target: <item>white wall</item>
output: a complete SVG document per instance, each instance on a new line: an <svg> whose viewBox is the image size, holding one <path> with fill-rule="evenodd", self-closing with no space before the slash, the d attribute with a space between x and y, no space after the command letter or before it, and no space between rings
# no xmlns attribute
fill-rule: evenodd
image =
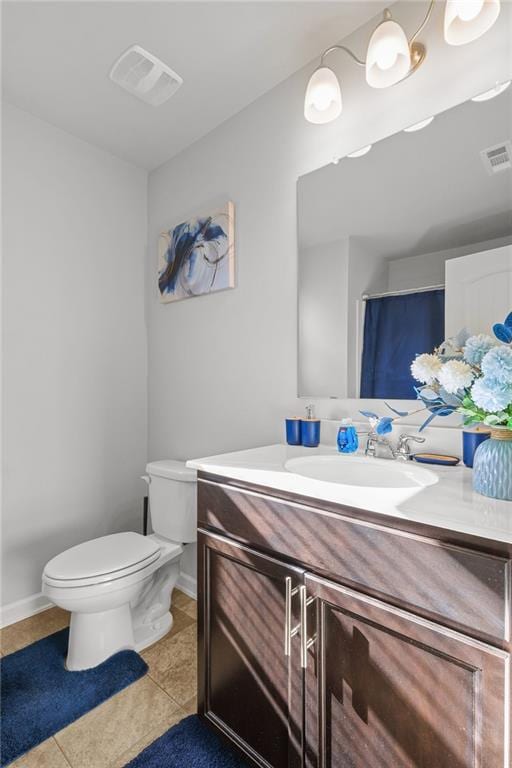
<svg viewBox="0 0 512 768"><path fill-rule="evenodd" d="M406 290L423 286L445 284L445 264L447 260L500 247L512 242L512 237L504 237L478 243L474 243L438 252L391 260L388 263L388 284L386 290Z"/></svg>
<svg viewBox="0 0 512 768"><path fill-rule="evenodd" d="M298 391L304 398L311 395L327 397L347 397L347 349L348 315L347 311L348 291L348 238L299 250L298 313L298 340L299 348L298 371Z"/></svg>
<svg viewBox="0 0 512 768"><path fill-rule="evenodd" d="M344 111L340 119L327 126L312 126L303 119L303 97L307 80L317 62L297 73L149 176L148 303L149 361L149 458L193 457L282 440L284 416L302 412L304 402L297 400L297 292L296 181L299 176L331 160L450 107L511 76L510 30L511 6L503 4L499 23L481 40L463 47L448 47L442 40L442 4L436 5L433 18L422 37L428 48L428 59L414 76L395 87L380 92L365 86L363 71L341 54L334 54L331 62L342 80ZM236 202L237 289L168 305L159 304L155 277L158 233L179 218L225 198ZM411 34L426 8L418 3L402 3L393 9ZM348 401L318 400L318 413L325 417L339 416L356 406ZM355 50L362 55L371 31L371 24L348 39Z"/></svg>
<svg viewBox="0 0 512 768"><path fill-rule="evenodd" d="M90 538L125 529L140 530L143 487L139 477L145 466L147 446L146 393L147 368L144 311L144 262L146 231L146 173L105 153L13 107L3 106L4 402L3 606L41 591L41 571L47 560L67 547Z"/></svg>

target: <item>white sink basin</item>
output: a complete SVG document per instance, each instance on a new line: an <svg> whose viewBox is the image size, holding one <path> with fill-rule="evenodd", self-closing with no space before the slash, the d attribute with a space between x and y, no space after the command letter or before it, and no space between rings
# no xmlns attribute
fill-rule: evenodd
<svg viewBox="0 0 512 768"><path fill-rule="evenodd" d="M375 499L394 506L416 494L424 488L438 482L439 478L433 471L418 467L411 462L401 462L394 460L382 460L359 456L341 455L320 455L290 459L285 464L285 470L314 480L342 485L347 503L356 505Z"/></svg>

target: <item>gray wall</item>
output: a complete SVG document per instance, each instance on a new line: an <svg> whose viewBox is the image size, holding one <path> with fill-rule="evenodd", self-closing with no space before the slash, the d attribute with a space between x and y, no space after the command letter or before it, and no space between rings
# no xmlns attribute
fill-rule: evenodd
<svg viewBox="0 0 512 768"><path fill-rule="evenodd" d="M26 598L41 590L41 572L48 559L74 544L114 531L140 528L143 486L138 477L144 469L147 449L146 384L147 369L144 312L144 261L146 230L146 173L99 150L15 108L3 104L3 226L4 281L3 322L4 401L3 585L2 606Z"/></svg>

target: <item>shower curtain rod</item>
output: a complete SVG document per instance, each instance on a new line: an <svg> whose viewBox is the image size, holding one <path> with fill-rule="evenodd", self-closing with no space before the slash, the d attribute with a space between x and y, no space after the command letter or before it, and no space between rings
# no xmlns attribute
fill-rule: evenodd
<svg viewBox="0 0 512 768"><path fill-rule="evenodd" d="M390 296L397 296L430 291L434 290L438 290L445 289L445 284L434 285L426 286L418 288L408 289L371 294L362 294L362 300L366 301L370 299L380 298Z"/></svg>

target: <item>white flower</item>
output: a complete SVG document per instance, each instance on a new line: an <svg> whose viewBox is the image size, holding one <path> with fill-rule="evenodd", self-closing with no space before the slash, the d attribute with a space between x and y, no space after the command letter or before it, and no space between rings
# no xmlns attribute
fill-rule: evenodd
<svg viewBox="0 0 512 768"><path fill-rule="evenodd" d="M474 374L472 368L465 362L458 360L450 360L442 365L438 375L439 384L449 393L454 394L460 390L471 386L474 378Z"/></svg>
<svg viewBox="0 0 512 768"><path fill-rule="evenodd" d="M418 381L426 384L430 384L435 381L442 366L441 360L434 354L425 354L427 353L417 356L411 365L411 372L414 378Z"/></svg>

